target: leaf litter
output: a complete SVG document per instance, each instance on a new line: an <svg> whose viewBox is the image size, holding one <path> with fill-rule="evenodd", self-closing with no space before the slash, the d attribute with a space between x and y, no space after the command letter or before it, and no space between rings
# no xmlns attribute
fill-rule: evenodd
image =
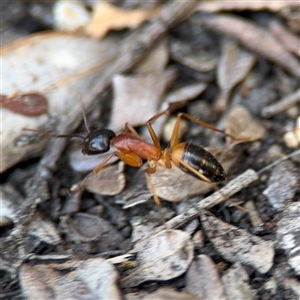
<svg viewBox="0 0 300 300"><path fill-rule="evenodd" d="M170 117L175 118L178 110L187 111L197 116L198 111L194 109L201 100L206 106L206 114L199 114L207 122L215 124L218 119L228 121L219 123L220 127L240 139L244 138L244 142L226 145L222 136L216 144L207 132L185 121L182 140L194 140L201 144L219 147L215 152L227 171L229 183L209 197L201 201L208 190L191 192L191 183L184 178L185 174L174 167L168 174L158 176L158 182L147 188L144 167L139 170L126 167L125 171L116 164L102 170L97 175L106 178L98 181L90 174L90 192L67 196L66 188L81 180L83 175L72 172L68 168L69 151L63 153L66 142L58 139L50 141L48 148L38 164L30 166L31 172L26 185L20 180L14 181L28 166L11 168L16 162L9 159L11 169L3 174L4 182L13 183L21 192L18 205L8 205L7 217L11 219L12 229L4 222L7 237L3 239L1 249L5 283L19 275L21 287L18 293L29 298L66 297L78 295L83 299L133 297L132 291L138 291L135 297L194 299L201 293L195 285L189 294L177 292L187 287L190 274L197 262L207 271L194 273L195 282L202 282L211 272L217 283L219 294L234 299L241 296L251 298L255 295L290 292L297 295L298 251L289 241L297 241L297 232L285 224L289 218L297 224L297 180L292 182L293 196L282 206L283 212L274 211L262 192L268 184L269 173L267 163L275 160L265 156L274 144L282 157L288 152L285 147L283 122L290 123L286 103L267 120L261 120L261 112L273 99L283 99L287 92L297 91L299 76L296 70L299 64L292 48L276 45L284 42L275 34L264 43L255 43L263 31L270 35L269 29L251 17L236 19L237 11L246 7L254 11L263 7L276 12L279 6L263 3L237 3L228 20L241 25L227 29L228 23L219 26L224 15L217 13L204 22L212 31L221 32L222 37L215 36L214 47L231 42L225 35L232 35L237 41L232 56L219 64L223 69L225 84L216 86L216 62L219 57L219 49L209 52L197 45L204 43L204 35L197 35L199 20L204 17L195 13L190 19L191 12L203 6L206 10L232 9L220 2L175 3L159 6L155 13L137 29L117 32L118 41L114 40L114 25L108 26L103 34L108 35L95 48L106 43L108 47L102 51L83 49L92 39L78 43L79 58L74 60L76 68L67 72L72 52L58 52L68 45L65 39L83 41L83 36L59 34L64 43L60 46L56 32L51 40L56 51L51 59L46 59L49 64L34 73L39 85L28 75L19 80L11 71L12 88L2 92L6 95L36 92L47 97L49 103L47 114L22 123L4 108L5 116L12 124L22 124L14 130L20 136L22 128L48 128L53 133L73 133L82 120L82 101L86 109L90 127L113 125L118 134L128 121L137 129L143 139L150 139L144 123L157 112L168 107L175 112ZM162 189L171 189L165 198L176 197L178 202L193 195L194 204L188 205L180 212L179 203L164 204L163 213L168 221L159 228L153 228L162 222L152 202L122 210L116 203L124 205L124 198L144 200L150 198L153 191L163 199L163 194L157 192L160 183ZM257 214L247 217L247 212L237 214L237 208L228 206L227 200L236 192L240 206L250 202L256 206L245 205L246 209L255 208ZM223 111L216 112L216 100L222 91L230 94ZM155 122L155 130L160 136L170 121L168 115ZM225 233L234 247L228 252L223 241L218 241L215 233ZM22 56L15 59L18 47L23 45L19 42L12 46L12 61L23 62ZM248 62L241 68L242 58L240 44L249 52ZM39 138L27 131L27 143L35 145ZM113 78L122 78L125 83L121 89L112 85ZM218 219L207 215L202 209L213 210ZM215 291L203 286L209 300ZM43 43L44 35L36 35L36 44ZM149 48L160 44L152 58ZM130 80L135 81L129 94L126 86ZM29 37L25 44L29 48L35 45ZM259 289L255 281L258 277L264 282ZM277 253L273 262L274 247L284 252ZM255 270L271 279L261 279ZM115 283L119 275L122 284L121 288ZM263 265L260 255L268 253ZM134 237L132 231L138 228L141 232ZM196 256L194 249L208 256ZM287 184L280 181L278 192ZM118 97L110 96L112 86ZM60 254L65 249L74 256ZM157 289L155 281L167 289ZM168 42L174 43L179 48L170 48ZM27 155L19 157L19 162L28 159ZM143 79L153 76L148 85ZM29 56L28 64L37 65ZM295 153L292 161L299 164ZM198 179L195 183L196 188L202 184ZM6 199L6 205L16 196ZM183 60L178 53L184 50ZM244 252L241 246L250 245ZM193 224L182 227L193 219ZM246 32L252 33L252 39L247 36ZM245 170L250 167L261 171ZM256 95L248 98L255 89ZM278 271L283 279L278 281ZM100 92L100 99L93 99ZM286 30L292 30L287 22ZM166 169L158 168L158 174ZM39 153L44 145L35 150ZM113 267L108 261L117 263ZM202 221L197 220L200 214Z"/></svg>

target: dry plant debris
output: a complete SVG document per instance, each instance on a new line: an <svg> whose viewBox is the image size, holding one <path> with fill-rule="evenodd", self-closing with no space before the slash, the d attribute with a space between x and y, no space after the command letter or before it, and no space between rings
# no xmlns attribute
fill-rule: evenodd
<svg viewBox="0 0 300 300"><path fill-rule="evenodd" d="M130 28L134 29L138 27L141 23L154 16L157 15L158 11L157 9L152 11L148 10L136 9L127 10L121 9L107 2L103 1L99 1L94 8L93 14L89 23L86 28L87 34L95 38L101 39L106 35L109 30L120 30L126 28Z"/></svg>
<svg viewBox="0 0 300 300"><path fill-rule="evenodd" d="M272 245L258 237L250 234L246 231L223 222L207 212L203 211L200 216L202 224L209 239L212 243L216 251L227 260L231 262L240 262L246 265L249 265L261 273L267 273L273 265L273 260L275 251Z"/></svg>
<svg viewBox="0 0 300 300"><path fill-rule="evenodd" d="M2 120L1 139L2 143L1 172L0 258L1 294L5 299L136 299L270 299L299 299L299 170L300 156L299 149L299 3L295 1L192 1L118 2L116 6L104 1L47 1L47 6L41 1L28 0L25 5L17 1L5 5L3 16L11 16L1 20L1 39L6 46L1 49L2 73L1 112ZM168 108L170 113L154 121L153 127L159 138L162 150L169 147L171 134L178 112L185 112L233 135L231 139L187 120L183 120L179 135L182 141L203 145L220 161L226 171L228 181L214 186L193 178L175 167L168 169L158 164L156 174L147 174L148 161L139 170L114 161L97 173L81 174L95 168L107 155L84 160L81 151L82 144L41 134L42 130L57 134L75 134L85 136L96 128L111 128L117 135L124 131L125 122L132 124L142 140L152 143L145 122L155 114ZM152 200L152 193L173 203L162 202L162 208L156 207ZM70 195L68 189L77 182L85 187ZM54 28L51 33L37 32L31 35L37 22L39 31ZM87 127L82 120L83 105L87 116ZM12 43L14 37L23 36L26 31L29 35ZM23 127L40 130L33 132L23 131ZM55 30L69 30L65 34Z"/></svg>
<svg viewBox="0 0 300 300"><path fill-rule="evenodd" d="M137 243L136 244L134 250L138 252L136 258L138 265L130 274L121 280L121 285L124 287L132 287L137 286L143 282L153 280L168 280L179 276L186 271L193 258L194 247L189 235L183 231L173 230L167 230Z"/></svg>

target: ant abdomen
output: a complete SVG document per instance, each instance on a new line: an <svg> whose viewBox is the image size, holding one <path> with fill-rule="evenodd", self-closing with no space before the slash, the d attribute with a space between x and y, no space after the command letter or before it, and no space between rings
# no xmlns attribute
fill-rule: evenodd
<svg viewBox="0 0 300 300"><path fill-rule="evenodd" d="M226 180L226 174L222 166L212 154L200 146L190 143L186 143L184 149L182 153L181 160L183 161L193 168L193 169L207 177L211 182L216 183ZM186 173L195 177L199 180L199 176L189 170L181 164L179 164L180 169L181 169Z"/></svg>

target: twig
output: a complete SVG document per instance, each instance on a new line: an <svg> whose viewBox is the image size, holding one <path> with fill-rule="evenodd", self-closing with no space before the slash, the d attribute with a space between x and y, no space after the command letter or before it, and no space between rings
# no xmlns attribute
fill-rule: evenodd
<svg viewBox="0 0 300 300"><path fill-rule="evenodd" d="M266 107L262 109L262 111L261 115L264 117L271 117L281 112L294 105L298 102L300 102L300 89L299 89L294 92L285 97L284 97L274 104L267 106Z"/></svg>
<svg viewBox="0 0 300 300"><path fill-rule="evenodd" d="M197 217L203 209L209 209L218 204L226 200L223 195L224 195L228 198L251 184L254 181L258 179L258 174L254 170L250 169L239 176L230 182L224 187L220 191L216 191L216 192L210 196L202 200L197 204L192 206L179 215L168 221L166 225L168 229L172 229L180 227L189 221ZM164 229L164 227L159 227L157 230L159 231Z"/></svg>

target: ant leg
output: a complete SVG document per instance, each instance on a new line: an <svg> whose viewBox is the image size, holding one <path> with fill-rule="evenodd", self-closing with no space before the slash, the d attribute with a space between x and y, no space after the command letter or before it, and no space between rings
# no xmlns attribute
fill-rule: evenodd
<svg viewBox="0 0 300 300"><path fill-rule="evenodd" d="M132 152L124 154L125 153L120 152L116 152L115 155L119 157L118 158L127 164L134 167L139 167L141 166L143 162L141 158L139 156Z"/></svg>
<svg viewBox="0 0 300 300"><path fill-rule="evenodd" d="M231 135L226 133L226 132L215 127L197 118L186 113L181 113L177 116L183 117L194 122L195 123L200 125L217 132L221 133L226 136L232 138L230 139L236 140L236 138L235 137Z"/></svg>
<svg viewBox="0 0 300 300"><path fill-rule="evenodd" d="M138 167L142 165L142 159L138 156L136 154L132 153L125 154L121 152L115 152L111 154L98 165L98 166L94 168L93 173L95 174L99 172L107 163L113 156L116 156L125 163L129 165L134 167Z"/></svg>
<svg viewBox="0 0 300 300"><path fill-rule="evenodd" d="M147 121L147 127L150 135L155 146L159 149L161 148L159 139L156 134L151 124L151 123L157 119L161 116L165 114L167 115L168 114L168 110L161 111L163 112L158 113L151 118Z"/></svg>
<svg viewBox="0 0 300 300"><path fill-rule="evenodd" d="M140 139L140 137L136 130L127 122L125 125L125 133L130 133L137 138Z"/></svg>
<svg viewBox="0 0 300 300"><path fill-rule="evenodd" d="M117 152L115 152L111 154L107 157L97 166L93 169L93 173L96 174L105 166L112 157L117 155Z"/></svg>

